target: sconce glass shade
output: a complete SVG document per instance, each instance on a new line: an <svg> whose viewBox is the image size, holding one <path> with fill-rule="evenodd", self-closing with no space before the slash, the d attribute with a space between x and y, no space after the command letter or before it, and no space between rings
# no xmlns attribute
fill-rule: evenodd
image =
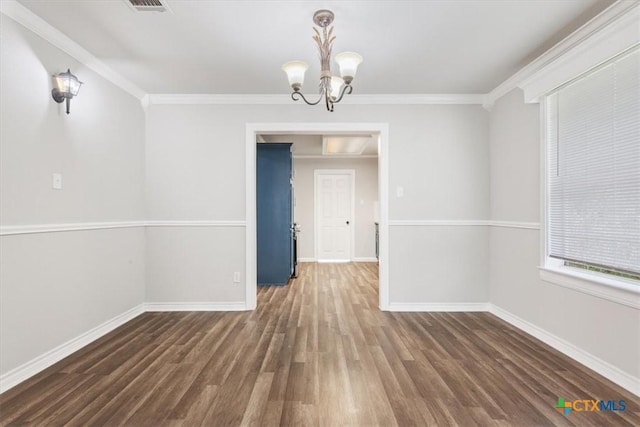
<svg viewBox="0 0 640 427"><path fill-rule="evenodd" d="M332 76L331 79L331 92L330 94L331 98L336 99L338 98L340 94L340 90L343 84L344 83L342 78L337 76Z"/></svg>
<svg viewBox="0 0 640 427"><path fill-rule="evenodd" d="M72 98L78 94L82 84L75 75L71 73L68 68L67 72L63 72L58 74L55 78L56 88L59 94L65 98Z"/></svg>
<svg viewBox="0 0 640 427"><path fill-rule="evenodd" d="M61 103L66 100L66 113L70 114L70 100L79 93L80 88L83 83L79 81L77 77L70 72L70 68L65 72L60 73L54 77L55 86L52 90L52 97L57 103Z"/></svg>
<svg viewBox="0 0 640 427"><path fill-rule="evenodd" d="M308 68L308 64L303 61L299 61L291 61L286 63L282 65L282 70L286 72L289 82L289 83L294 90L299 90L302 86L304 79L305 72Z"/></svg>
<svg viewBox="0 0 640 427"><path fill-rule="evenodd" d="M335 55L335 60L338 64L340 69L340 73L346 84L350 84L353 79L356 75L357 69L359 65L363 62L363 58L360 54L353 52L343 52Z"/></svg>

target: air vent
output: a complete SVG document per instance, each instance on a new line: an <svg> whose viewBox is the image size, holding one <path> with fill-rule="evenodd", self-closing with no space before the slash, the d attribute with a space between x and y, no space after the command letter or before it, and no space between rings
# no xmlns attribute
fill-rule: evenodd
<svg viewBox="0 0 640 427"><path fill-rule="evenodd" d="M123 0L136 11L141 12L161 12L170 11L165 1L157 0Z"/></svg>

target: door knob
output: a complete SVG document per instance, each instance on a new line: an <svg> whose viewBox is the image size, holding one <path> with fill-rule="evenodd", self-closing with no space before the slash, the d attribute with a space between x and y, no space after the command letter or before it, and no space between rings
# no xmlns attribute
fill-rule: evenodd
<svg viewBox="0 0 640 427"><path fill-rule="evenodd" d="M346 223L348 226L350 223L350 221L347 220Z"/></svg>

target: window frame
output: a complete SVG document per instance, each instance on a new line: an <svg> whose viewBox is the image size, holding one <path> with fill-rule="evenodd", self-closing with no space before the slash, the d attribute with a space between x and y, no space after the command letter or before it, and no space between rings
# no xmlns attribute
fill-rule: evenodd
<svg viewBox="0 0 640 427"><path fill-rule="evenodd" d="M551 283L637 309L640 309L640 281L565 265L565 260L549 257L549 213L550 207L547 175L549 168L547 155L549 142L547 136L548 123L547 118L547 102L548 96L545 94L540 101L540 136L541 144L540 157L541 173L540 177L541 199L541 226L540 241L541 255L539 271L541 281ZM592 70L588 70L576 78L579 78Z"/></svg>

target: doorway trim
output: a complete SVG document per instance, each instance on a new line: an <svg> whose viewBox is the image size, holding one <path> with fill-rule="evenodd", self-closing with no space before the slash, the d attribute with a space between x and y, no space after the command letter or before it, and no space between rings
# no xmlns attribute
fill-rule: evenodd
<svg viewBox="0 0 640 427"><path fill-rule="evenodd" d="M378 135L378 184L380 205L379 224L379 308L384 311L389 311L389 241L388 208L389 197L388 190L389 164L388 148L389 142L389 128L388 123L367 123L355 122L333 123L297 123L293 122L279 123L247 123L245 128L246 224L246 240L245 275L246 293L245 298L247 310L255 310L257 303L257 232L256 183L256 139L258 134L273 134L292 133L303 134L332 133L346 134L353 133L370 133Z"/></svg>
<svg viewBox="0 0 640 427"><path fill-rule="evenodd" d="M350 218L350 230L349 260L346 262L352 262L355 257L355 198L355 177L356 171L353 169L315 169L314 172L314 258L319 261L320 246L319 244L320 240L318 212L318 177L322 175L348 175L349 177L351 189Z"/></svg>

